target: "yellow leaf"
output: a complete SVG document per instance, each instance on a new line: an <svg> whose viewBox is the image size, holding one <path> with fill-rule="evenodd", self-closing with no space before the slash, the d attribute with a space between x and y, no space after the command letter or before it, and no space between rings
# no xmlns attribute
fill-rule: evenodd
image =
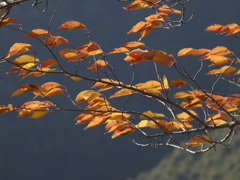
<svg viewBox="0 0 240 180"><path fill-rule="evenodd" d="M79 81L83 79L81 78L76 76L72 76L67 74L65 74L66 76L74 80L75 81Z"/></svg>
<svg viewBox="0 0 240 180"><path fill-rule="evenodd" d="M160 113L154 113L152 111L147 111L143 113L143 115L140 116L141 119L143 119L148 117L153 118L153 117L165 117L165 115ZM146 115L146 116L143 116ZM148 116L146 117L146 116Z"/></svg>
<svg viewBox="0 0 240 180"><path fill-rule="evenodd" d="M8 58L18 54L23 53L29 51L29 50L28 48L32 46L30 44L22 43L15 43L10 49L6 58Z"/></svg>
<svg viewBox="0 0 240 180"><path fill-rule="evenodd" d="M89 43L87 49L88 54L91 55L95 55L103 53L102 49L100 47L97 43L92 41L92 42Z"/></svg>
<svg viewBox="0 0 240 180"><path fill-rule="evenodd" d="M17 65L27 63L33 63L41 61L37 58L31 55L23 55L19 57L14 60L13 63Z"/></svg>
<svg viewBox="0 0 240 180"><path fill-rule="evenodd" d="M87 90L80 92L77 96L75 100L76 102L80 103L86 101L90 102L91 101L100 96L101 94L92 90Z"/></svg>
<svg viewBox="0 0 240 180"><path fill-rule="evenodd" d="M18 20L15 18L5 18L1 21L0 28L1 28L10 24L11 22L16 21Z"/></svg>
<svg viewBox="0 0 240 180"><path fill-rule="evenodd" d="M213 120L209 120L211 121L207 124L210 126L215 126L224 124L228 123L225 121L220 119L217 119Z"/></svg>

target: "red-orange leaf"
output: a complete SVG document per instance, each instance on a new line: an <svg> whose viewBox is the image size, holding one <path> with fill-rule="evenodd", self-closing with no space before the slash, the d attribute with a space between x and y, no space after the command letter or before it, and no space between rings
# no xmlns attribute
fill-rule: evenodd
<svg viewBox="0 0 240 180"><path fill-rule="evenodd" d="M83 24L77 21L68 21L64 23L57 29L66 30L82 29L86 29L86 26Z"/></svg>
<svg viewBox="0 0 240 180"><path fill-rule="evenodd" d="M180 87L184 86L188 84L188 82L182 79L175 79L169 82L170 85L174 85L178 88L182 88Z"/></svg>
<svg viewBox="0 0 240 180"><path fill-rule="evenodd" d="M9 112L15 109L12 105L13 104L8 104L8 106L2 105L0 105L0 114L2 114L8 112Z"/></svg>
<svg viewBox="0 0 240 180"><path fill-rule="evenodd" d="M102 50L100 47L97 43L92 41L92 42L89 43L87 49L88 54L91 55L96 55L104 52Z"/></svg>
<svg viewBox="0 0 240 180"><path fill-rule="evenodd" d="M31 92L38 90L45 90L38 85L36 84L25 84L21 86L15 91L14 92L11 96L16 96L24 93Z"/></svg>

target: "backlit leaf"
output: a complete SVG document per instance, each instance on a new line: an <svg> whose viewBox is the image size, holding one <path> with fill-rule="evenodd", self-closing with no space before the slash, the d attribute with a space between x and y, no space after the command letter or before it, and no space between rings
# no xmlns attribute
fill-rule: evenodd
<svg viewBox="0 0 240 180"><path fill-rule="evenodd" d="M182 12L178 10L177 10L166 5L162 5L164 6L161 6L158 10L165 13L170 14L179 14Z"/></svg>
<svg viewBox="0 0 240 180"><path fill-rule="evenodd" d="M175 79L169 82L170 85L174 85L178 88L182 88L180 87L184 86L188 84L188 82L182 79Z"/></svg>
<svg viewBox="0 0 240 180"><path fill-rule="evenodd" d="M41 61L39 59L31 55L23 55L19 57L14 60L13 63L17 65L29 63L33 63Z"/></svg>
<svg viewBox="0 0 240 180"><path fill-rule="evenodd" d="M139 117L142 119L144 119L148 117L152 118L155 117L165 117L165 115L160 113L154 113L151 111L147 111L143 113L144 114ZM144 116L145 115L147 116Z"/></svg>
<svg viewBox="0 0 240 180"><path fill-rule="evenodd" d="M214 126L217 125L215 126L220 125L228 123L227 122L223 120L219 119L214 119L216 120L212 120L207 124L210 126Z"/></svg>
<svg viewBox="0 0 240 180"><path fill-rule="evenodd" d="M144 43L136 41L131 41L133 42L129 42L121 46L127 48L128 49L135 48L139 47L146 46Z"/></svg>
<svg viewBox="0 0 240 180"><path fill-rule="evenodd" d="M45 90L38 85L36 84L25 84L21 86L16 90L14 92L11 96L16 96L24 93L36 91L34 90Z"/></svg>
<svg viewBox="0 0 240 180"><path fill-rule="evenodd" d="M75 100L76 102L80 103L86 101L91 101L100 96L101 94L92 90L86 90L81 92L77 95L77 96Z"/></svg>
<svg viewBox="0 0 240 180"><path fill-rule="evenodd" d="M195 146L199 146L200 145L209 143L210 140L211 142L211 138L209 136L205 135L199 135L197 136L196 136L193 138L187 143L186 144L186 145Z"/></svg>
<svg viewBox="0 0 240 180"><path fill-rule="evenodd" d="M31 38L40 37L49 35L51 34L47 31L43 29L34 29L28 33L25 37L26 38L30 37Z"/></svg>
<svg viewBox="0 0 240 180"><path fill-rule="evenodd" d="M23 53L29 51L29 49L27 48L31 47L31 44L21 43L15 43L10 49L6 58L8 58L18 54Z"/></svg>
<svg viewBox="0 0 240 180"><path fill-rule="evenodd" d="M127 48L123 47L118 47L120 48L115 48L111 51L107 54L121 53L128 53L129 51Z"/></svg>
<svg viewBox="0 0 240 180"><path fill-rule="evenodd" d="M221 31L221 29L225 26L218 24L214 24L209 26L208 26L205 31Z"/></svg>
<svg viewBox="0 0 240 180"><path fill-rule="evenodd" d="M108 63L108 62L104 60L98 60L95 62L89 67L87 69L95 71L99 69L101 69L109 64Z"/></svg>
<svg viewBox="0 0 240 180"><path fill-rule="evenodd" d="M18 20L15 18L5 18L1 21L0 28L1 28L10 24L11 22L16 21Z"/></svg>
<svg viewBox="0 0 240 180"><path fill-rule="evenodd" d="M66 44L68 44L68 40L64 38L61 36L49 36L44 40L41 42L46 45L48 47L52 47L61 45Z"/></svg>
<svg viewBox="0 0 240 180"><path fill-rule="evenodd" d="M97 43L92 41L92 42L89 43L87 49L88 54L91 55L95 55L103 53L102 49L100 47Z"/></svg>
<svg viewBox="0 0 240 180"><path fill-rule="evenodd" d="M82 29L86 29L86 26L83 24L77 21L68 21L64 23L57 29L66 30Z"/></svg>

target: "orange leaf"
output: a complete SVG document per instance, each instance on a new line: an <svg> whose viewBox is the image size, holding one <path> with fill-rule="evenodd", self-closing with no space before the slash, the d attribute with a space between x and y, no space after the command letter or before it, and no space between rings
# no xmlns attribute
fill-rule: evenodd
<svg viewBox="0 0 240 180"><path fill-rule="evenodd" d="M164 15L166 17L168 17L168 15L162 12L161 13L153 14L145 18L146 21L151 22L160 21L164 21L163 17L161 16Z"/></svg>
<svg viewBox="0 0 240 180"><path fill-rule="evenodd" d="M144 60L152 60L157 63L168 66L172 66L172 65L177 62L176 61L172 54L167 54L166 52L159 50L154 50L150 51L144 54Z"/></svg>
<svg viewBox="0 0 240 180"><path fill-rule="evenodd" d="M218 55L212 55L208 56L208 57L212 63L212 65L222 65L223 64L232 62L232 60L231 59L224 56Z"/></svg>
<svg viewBox="0 0 240 180"><path fill-rule="evenodd" d="M208 49L198 49L198 50L191 48L183 48L185 49L181 49L178 53L178 56L194 55L203 55L208 53L211 51Z"/></svg>
<svg viewBox="0 0 240 180"><path fill-rule="evenodd" d="M223 46L218 46L213 49L207 54L202 58L205 59L209 59L210 55L214 55L225 56L233 56L234 54L233 52L229 50L225 47Z"/></svg>
<svg viewBox="0 0 240 180"><path fill-rule="evenodd" d="M187 143L185 144L187 145L194 146L198 146L204 144L209 143L210 140L211 142L211 138L209 136L205 135L199 135L197 136L196 136L193 138Z"/></svg>
<svg viewBox="0 0 240 180"><path fill-rule="evenodd" d="M145 27L146 29L147 22L141 21L139 22L134 26L132 28L127 34L135 33L140 31L144 29Z"/></svg>
<svg viewBox="0 0 240 180"><path fill-rule="evenodd" d="M175 79L169 82L170 85L174 85L178 88L179 88L188 84L188 82L182 79Z"/></svg>
<svg viewBox="0 0 240 180"><path fill-rule="evenodd" d="M86 29L86 26L83 24L77 21L68 21L64 23L57 29L66 30L82 29Z"/></svg>
<svg viewBox="0 0 240 180"><path fill-rule="evenodd" d="M216 120L212 120L207 124L210 126L215 126L224 124L228 123L226 121L219 119L214 119Z"/></svg>
<svg viewBox="0 0 240 180"><path fill-rule="evenodd" d="M124 88L122 89L121 90L116 92L112 95L109 97L112 98L128 95L132 94L136 91L129 89Z"/></svg>
<svg viewBox="0 0 240 180"><path fill-rule="evenodd" d="M80 92L77 96L75 100L76 102L80 103L86 101L90 102L91 101L100 96L101 94L92 90L87 90Z"/></svg>
<svg viewBox="0 0 240 180"><path fill-rule="evenodd" d="M175 94L174 97L177 98L192 98L195 96L190 93L184 92L179 92Z"/></svg>
<svg viewBox="0 0 240 180"><path fill-rule="evenodd" d="M48 37L44 40L41 42L44 44L48 47L52 47L61 45L66 44L68 44L68 40L64 38L61 36L50 36Z"/></svg>
<svg viewBox="0 0 240 180"><path fill-rule="evenodd" d="M0 114L2 114L8 112L9 112L15 109L12 105L13 104L8 104L8 106L2 105L0 105Z"/></svg>
<svg viewBox="0 0 240 180"><path fill-rule="evenodd" d="M61 87L61 84L54 82L46 82L48 83L44 83L41 87L42 89L37 90L33 92L36 96L44 97L47 96L51 96L60 95L64 94L64 93Z"/></svg>
<svg viewBox="0 0 240 180"><path fill-rule="evenodd" d="M227 75L231 74L237 70L235 67L229 66L223 66L223 67L219 69L215 69L208 72L207 74L211 74L209 75L214 74L221 74L222 73Z"/></svg>
<svg viewBox="0 0 240 180"><path fill-rule="evenodd" d="M177 117L179 121L184 122L189 122L195 120L194 118L185 112L183 112L181 113L176 115L176 117ZM190 113L197 117L198 117L198 114L192 110L188 110Z"/></svg>
<svg viewBox="0 0 240 180"><path fill-rule="evenodd" d="M95 62L89 67L87 69L95 71L99 69L101 69L109 64L108 63L108 62L104 60L98 60Z"/></svg>
<svg viewBox="0 0 240 180"><path fill-rule="evenodd" d="M96 55L104 52L102 50L100 47L97 43L92 41L92 42L89 43L87 49L88 54L91 55Z"/></svg>
<svg viewBox="0 0 240 180"><path fill-rule="evenodd" d="M41 68L50 67L56 65L58 65L59 64L57 60L53 59L46 59L43 63L42 61Z"/></svg>
<svg viewBox="0 0 240 180"><path fill-rule="evenodd" d="M230 32L231 30L239 27L239 25L235 23L231 23L233 24L229 24L225 26L221 29L220 34L222 34L226 33L231 34Z"/></svg>
<svg viewBox="0 0 240 180"><path fill-rule="evenodd" d="M34 90L45 90L38 85L36 84L25 84L21 86L15 91L14 92L11 96L16 96L24 93L36 91Z"/></svg>
<svg viewBox="0 0 240 180"><path fill-rule="evenodd" d="M123 59L126 61L132 64L135 64L143 61L144 59L143 60L144 55L149 51L145 50L142 50L138 48L139 49L136 49L126 54L128 55Z"/></svg>
<svg viewBox="0 0 240 180"><path fill-rule="evenodd" d="M112 88L116 86L112 85L110 85L103 82L97 82L91 87L94 88L102 88L97 91L104 91ZM112 80L113 79L101 79L102 81L114 83L119 85L122 84L121 82Z"/></svg>
<svg viewBox="0 0 240 180"><path fill-rule="evenodd" d="M70 61L74 61L83 60L81 54L75 50L68 49L64 49L60 51L59 52L59 53L61 57Z"/></svg>
<svg viewBox="0 0 240 180"><path fill-rule="evenodd" d="M111 51L107 54L120 53L128 53L129 51L127 48L123 47L118 47L120 48L115 48Z"/></svg>
<svg viewBox="0 0 240 180"><path fill-rule="evenodd" d="M97 117L93 117L95 118L90 121L90 123L83 129L85 130L89 128L95 127L101 124L105 123L108 118L108 116L96 116Z"/></svg>
<svg viewBox="0 0 240 180"><path fill-rule="evenodd" d="M218 24L213 24L213 25L206 27L208 28L204 31L221 31L221 29L225 26Z"/></svg>
<svg viewBox="0 0 240 180"><path fill-rule="evenodd" d="M135 48L139 47L146 46L144 43L136 41L131 41L133 42L129 42L121 46L127 48L128 49Z"/></svg>
<svg viewBox="0 0 240 180"><path fill-rule="evenodd" d="M10 49L6 58L8 58L18 54L23 53L29 51L28 47L32 47L31 46L30 44L22 43L15 43Z"/></svg>
<svg viewBox="0 0 240 180"><path fill-rule="evenodd" d="M40 37L49 35L51 34L47 31L43 29L35 29L31 31L25 36L25 38L32 37L30 38L35 37Z"/></svg>
<svg viewBox="0 0 240 180"><path fill-rule="evenodd" d="M180 11L170 7L168 5L164 5L162 6L158 9L158 10L165 13L172 14L179 14L182 12Z"/></svg>
<svg viewBox="0 0 240 180"><path fill-rule="evenodd" d="M16 21L18 20L15 18L5 18L1 21L0 28L1 28L10 24L11 22Z"/></svg>
<svg viewBox="0 0 240 180"><path fill-rule="evenodd" d="M156 117L165 117L165 115L160 113L154 113L151 111L147 111L143 113L144 114L139 117L142 119L149 117L151 118Z"/></svg>
<svg viewBox="0 0 240 180"><path fill-rule="evenodd" d="M112 136L112 138L116 138L118 136L123 135L127 135L137 130L132 126L130 125L126 125L120 129L116 130Z"/></svg>
<svg viewBox="0 0 240 180"><path fill-rule="evenodd" d="M126 7L123 7L123 9L128 10L136 10L146 8L150 8L151 3L145 1L139 0L135 0L134 2L130 4Z"/></svg>

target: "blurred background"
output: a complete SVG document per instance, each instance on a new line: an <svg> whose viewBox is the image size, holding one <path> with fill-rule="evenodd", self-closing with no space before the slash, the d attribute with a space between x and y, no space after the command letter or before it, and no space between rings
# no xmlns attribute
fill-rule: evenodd
<svg viewBox="0 0 240 180"><path fill-rule="evenodd" d="M239 147L238 141L228 148L219 148L215 151L201 155L194 155L170 148L162 147L158 149L151 147L139 147L133 144L125 137L121 137L111 140L111 135L105 133L104 126L94 128L84 131L85 125L75 125L74 119L79 113L65 112L51 113L40 119L16 118L16 113L4 114L0 116L0 179L7 180L26 180L30 179L39 180L48 180L52 179L65 180L90 180L94 179L105 180L128 180L132 179L145 180L163 180L204 179L228 179L223 174L229 173L228 175L237 179L237 169L239 169L237 151ZM100 45L103 50L107 52L128 42L138 40L139 34L126 34L137 22L142 21L145 17L154 13L151 9L132 11L126 11L121 7L126 7L129 3L118 2L117 0L74 0L68 1L56 0L50 1L47 12L43 13L31 7L32 1L27 2L20 6L15 6L8 17L16 17L23 25L23 30L28 31L38 28L47 29L51 17L55 9L60 6L52 22L50 30L51 34L65 37L76 47L89 42L84 30L72 31L63 31L57 29L64 21L75 20L85 24L90 31L92 39ZM188 47L197 48L207 48L211 49L219 45L227 47L238 55L239 47L239 40L230 36L218 35L213 32L203 32L208 26L216 23L225 25L239 22L239 13L240 1L231 0L207 1L192 1L186 5L187 9L187 17L195 10L195 16L190 22L181 27L175 28L169 30L155 29L150 34L143 38L142 42L153 49L162 50L175 56L180 66L184 66L190 73L194 73L199 65L196 57L177 57L177 53L180 49ZM1 104L13 103L20 105L24 102L30 101L33 96L27 94L10 98L14 90L25 83L33 83L42 84L47 81L54 81L62 84L69 88L69 92L75 97L78 92L90 88L85 81L74 82L65 77L50 76L46 75L36 79L29 77L22 79L11 78L1 74L0 83ZM5 56L12 45L16 42L31 43L36 49L38 58L42 60L52 57L36 42L30 39L24 39L25 34L6 28L0 28L0 55ZM125 55L113 55L108 57L109 63L115 67L118 76L129 84L132 70L128 62L122 61ZM142 64L136 65L138 76L136 83L143 82L156 78L149 63ZM156 111L160 109L152 104L145 105L139 98L129 102L128 107L132 110L144 111L150 109ZM169 67L161 66L161 75L165 74L169 77L178 77ZM229 93L238 92L236 88L226 84L216 87L224 90L228 89ZM201 85L207 88L214 79L210 77L206 79L198 79ZM65 66L71 67L71 64L63 62ZM113 103L120 106L116 99ZM63 48L56 47L56 52Z"/></svg>

